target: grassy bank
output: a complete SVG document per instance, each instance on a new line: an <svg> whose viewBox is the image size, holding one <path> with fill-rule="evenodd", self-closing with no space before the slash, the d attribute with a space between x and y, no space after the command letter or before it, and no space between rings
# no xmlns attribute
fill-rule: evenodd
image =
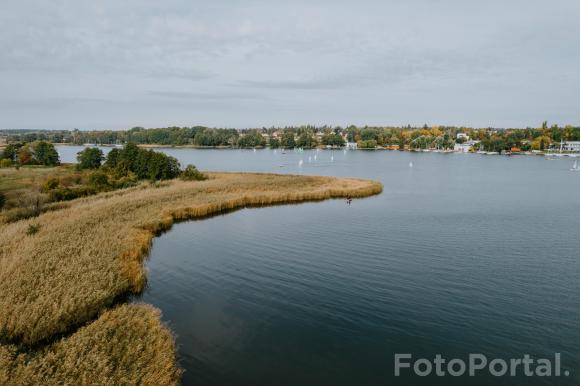
<svg viewBox="0 0 580 386"><path fill-rule="evenodd" d="M92 355L106 362L122 363L126 355L161 356L158 363L165 363L167 358L174 358L173 345L169 338L161 339L163 348L157 348L155 344L140 346L140 342L156 339L167 331L153 312L137 305L123 306L103 313L125 295L142 291L146 282L142 262L155 235L170 228L175 221L196 218L247 206L280 204L347 196L362 197L378 193L383 189L379 183L363 180L265 174L213 173L207 181L170 181L153 185L149 184L70 201L67 207L44 213L34 218L0 225L0 336L4 345L0 354L3 368L12 368L18 374L43 369L49 379L59 379L60 375L79 368L71 361L69 370L60 367L69 362L53 359ZM132 339L100 340L94 331L89 334L86 329L99 329L110 324L123 331ZM123 380L123 368L117 367L105 375L117 383L135 383ZM138 375L155 377L159 370L142 363ZM172 359L172 370L166 370L167 375L177 370ZM16 350L25 350L23 356L15 355ZM89 337L98 340L99 344L90 343ZM37 230L32 234L28 231L32 225ZM98 377L105 373L95 371L94 376ZM121 362L115 360L117 351Z"/></svg>

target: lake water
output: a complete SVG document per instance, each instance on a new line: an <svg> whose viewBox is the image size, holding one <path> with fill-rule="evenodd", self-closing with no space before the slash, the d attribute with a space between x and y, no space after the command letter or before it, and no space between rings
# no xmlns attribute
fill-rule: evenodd
<svg viewBox="0 0 580 386"><path fill-rule="evenodd" d="M306 152L164 149L184 164L192 163L204 170L252 171L347 176L377 179L385 185L383 194L347 205L343 200L244 210L209 219L178 224L172 230L156 239L148 262L149 286L141 300L162 309L164 319L176 334L185 385L494 385L571 385L580 382L580 173L571 173L572 159L549 161L539 157L393 152L334 151ZM481 353L490 358L552 357L561 352L562 371L570 371L570 376L557 378L493 377L484 372L476 377L417 377L404 368L401 377L394 377L394 353L411 353L413 357L433 359L435 355L466 360L470 353ZM72 161L79 148L59 147L63 161Z"/></svg>

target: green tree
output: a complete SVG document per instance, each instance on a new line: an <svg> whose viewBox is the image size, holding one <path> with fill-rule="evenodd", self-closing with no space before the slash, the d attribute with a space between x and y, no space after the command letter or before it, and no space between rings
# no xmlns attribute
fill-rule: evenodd
<svg viewBox="0 0 580 386"><path fill-rule="evenodd" d="M280 146L280 140L276 138L272 137L270 137L269 141L269 145L271 149L279 148Z"/></svg>
<svg viewBox="0 0 580 386"><path fill-rule="evenodd" d="M323 145L336 146L342 147L345 143L343 138L340 134L336 133L328 133L323 136L321 141Z"/></svg>
<svg viewBox="0 0 580 386"><path fill-rule="evenodd" d="M20 149L23 145L22 143L17 143L13 144L8 144L5 148L0 158L4 159L8 159L12 162L16 161L18 153Z"/></svg>
<svg viewBox="0 0 580 386"><path fill-rule="evenodd" d="M280 143L280 145L284 148L292 148L296 147L296 143L294 137L294 133L291 131L285 131L282 136Z"/></svg>
<svg viewBox="0 0 580 386"><path fill-rule="evenodd" d="M361 139L364 141L375 140L377 139L377 135L378 133L376 129L368 128L361 131Z"/></svg>
<svg viewBox="0 0 580 386"><path fill-rule="evenodd" d="M266 141L260 133L254 130L237 139L238 140L238 146L242 148L252 148L264 146Z"/></svg>
<svg viewBox="0 0 580 386"><path fill-rule="evenodd" d="M398 142L399 150L404 150L406 143L405 137L402 135L398 138Z"/></svg>
<svg viewBox="0 0 580 386"><path fill-rule="evenodd" d="M180 166L177 160L173 157L168 156L162 153L151 150L147 151L142 151L149 153L147 157L148 161L144 172L146 173L145 177L151 180L156 180L171 179L179 176L180 172Z"/></svg>
<svg viewBox="0 0 580 386"><path fill-rule="evenodd" d="M355 125L350 125L352 126L347 127L347 140L350 142L356 142L356 139L358 130Z"/></svg>
<svg viewBox="0 0 580 386"><path fill-rule="evenodd" d="M375 149L377 145L377 141L373 139L369 140L362 140L358 142L358 147L362 149Z"/></svg>
<svg viewBox="0 0 580 386"><path fill-rule="evenodd" d="M97 169L100 167L104 157L102 151L98 148L88 147L81 151L77 153L77 160L78 162L77 167L80 169Z"/></svg>
<svg viewBox="0 0 580 386"><path fill-rule="evenodd" d="M117 148L112 148L107 155L105 163L105 166L112 169L116 167L120 156L120 150Z"/></svg>
<svg viewBox="0 0 580 386"><path fill-rule="evenodd" d="M302 148L310 148L315 147L316 143L316 141L314 137L308 132L303 132L298 138L296 142L296 146Z"/></svg>
<svg viewBox="0 0 580 386"><path fill-rule="evenodd" d="M45 141L39 141L32 143L33 156L36 163L47 166L55 166L60 164L58 152L56 150L53 144L49 143Z"/></svg>

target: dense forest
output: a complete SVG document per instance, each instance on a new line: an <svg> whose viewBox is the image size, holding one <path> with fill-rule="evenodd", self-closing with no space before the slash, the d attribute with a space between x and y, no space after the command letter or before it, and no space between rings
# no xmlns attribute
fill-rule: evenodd
<svg viewBox="0 0 580 386"><path fill-rule="evenodd" d="M215 147L232 147L249 148L258 147L309 148L319 146L344 146L346 142L356 142L359 148L386 147L404 149L453 149L454 145L466 140L465 137L458 138L458 133L463 133L477 143L475 148L484 148L488 151L504 151L515 147L524 150L544 150L558 146L561 141L580 141L580 127L570 125L563 127L556 125L548 126L547 121L537 128L511 129L477 128L445 126L395 127L347 126L349 127L313 126L259 128L238 130L234 129L210 128L201 126L185 127L150 128L135 127L128 130L100 130L86 131L76 130L0 130L0 135L9 143L43 141L74 144L123 144L131 142L136 144L153 145Z"/></svg>

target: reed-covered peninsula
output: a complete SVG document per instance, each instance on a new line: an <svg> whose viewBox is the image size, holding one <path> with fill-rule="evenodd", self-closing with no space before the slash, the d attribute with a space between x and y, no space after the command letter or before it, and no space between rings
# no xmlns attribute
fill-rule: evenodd
<svg viewBox="0 0 580 386"><path fill-rule="evenodd" d="M174 384L179 383L179 371L175 358L175 344L170 330L162 324L158 310L146 304L124 304L128 295L141 293L146 283L143 261L156 234L169 229L174 222L202 217L244 207L281 204L346 197L366 197L383 191L380 183L366 180L284 175L233 173L210 173L206 181L189 181L171 180L158 183L142 183L130 188L112 191L69 201L63 206L20 221L0 223L0 367L0 384Z"/></svg>

